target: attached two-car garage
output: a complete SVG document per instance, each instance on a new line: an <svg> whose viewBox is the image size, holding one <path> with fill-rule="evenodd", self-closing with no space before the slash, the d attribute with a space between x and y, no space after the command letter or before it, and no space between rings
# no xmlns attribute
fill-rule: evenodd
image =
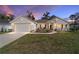
<svg viewBox="0 0 79 59"><path fill-rule="evenodd" d="M29 32L30 30L30 24L22 23L16 23L15 26L15 31L18 32Z"/></svg>
<svg viewBox="0 0 79 59"><path fill-rule="evenodd" d="M12 21L11 22L12 27L14 32L29 32L37 30L36 29L36 24L34 22L27 18L23 17L18 17L20 18L17 18Z"/></svg>

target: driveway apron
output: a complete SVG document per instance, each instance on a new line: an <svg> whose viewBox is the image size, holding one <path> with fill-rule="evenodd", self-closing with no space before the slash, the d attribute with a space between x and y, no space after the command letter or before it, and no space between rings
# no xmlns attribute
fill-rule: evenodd
<svg viewBox="0 0 79 59"><path fill-rule="evenodd" d="M0 48L12 42L26 34L29 34L25 32L17 33L19 32L9 32L11 33L1 34L0 35Z"/></svg>

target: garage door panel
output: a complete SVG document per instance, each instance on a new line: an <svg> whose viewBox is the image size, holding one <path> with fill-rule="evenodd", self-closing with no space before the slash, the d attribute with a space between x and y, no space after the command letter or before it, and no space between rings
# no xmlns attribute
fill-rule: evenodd
<svg viewBox="0 0 79 59"><path fill-rule="evenodd" d="M29 32L30 30L29 26L31 25L29 24L16 24L15 27L15 31L18 32Z"/></svg>

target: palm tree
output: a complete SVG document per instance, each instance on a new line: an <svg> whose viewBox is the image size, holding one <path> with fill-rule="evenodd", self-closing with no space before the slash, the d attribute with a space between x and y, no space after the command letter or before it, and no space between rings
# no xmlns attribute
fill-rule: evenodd
<svg viewBox="0 0 79 59"><path fill-rule="evenodd" d="M30 19L35 20L35 18L32 12L28 11L27 12L27 17L32 18Z"/></svg>
<svg viewBox="0 0 79 59"><path fill-rule="evenodd" d="M46 12L42 15L45 17L46 17L51 13L47 12Z"/></svg>
<svg viewBox="0 0 79 59"><path fill-rule="evenodd" d="M45 12L43 15L42 19L47 19L48 20L49 19L49 15L50 13L49 12Z"/></svg>

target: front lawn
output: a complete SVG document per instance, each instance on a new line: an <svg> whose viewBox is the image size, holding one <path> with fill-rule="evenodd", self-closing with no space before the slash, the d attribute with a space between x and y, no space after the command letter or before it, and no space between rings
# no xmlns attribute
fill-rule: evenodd
<svg viewBox="0 0 79 59"><path fill-rule="evenodd" d="M66 32L68 33L63 33L49 34L29 34L24 36L13 42L8 45L7 45L0 49L0 53L24 53L22 54L27 53L33 53L31 54L38 53L44 53L42 54L49 53L79 53L79 32Z"/></svg>

